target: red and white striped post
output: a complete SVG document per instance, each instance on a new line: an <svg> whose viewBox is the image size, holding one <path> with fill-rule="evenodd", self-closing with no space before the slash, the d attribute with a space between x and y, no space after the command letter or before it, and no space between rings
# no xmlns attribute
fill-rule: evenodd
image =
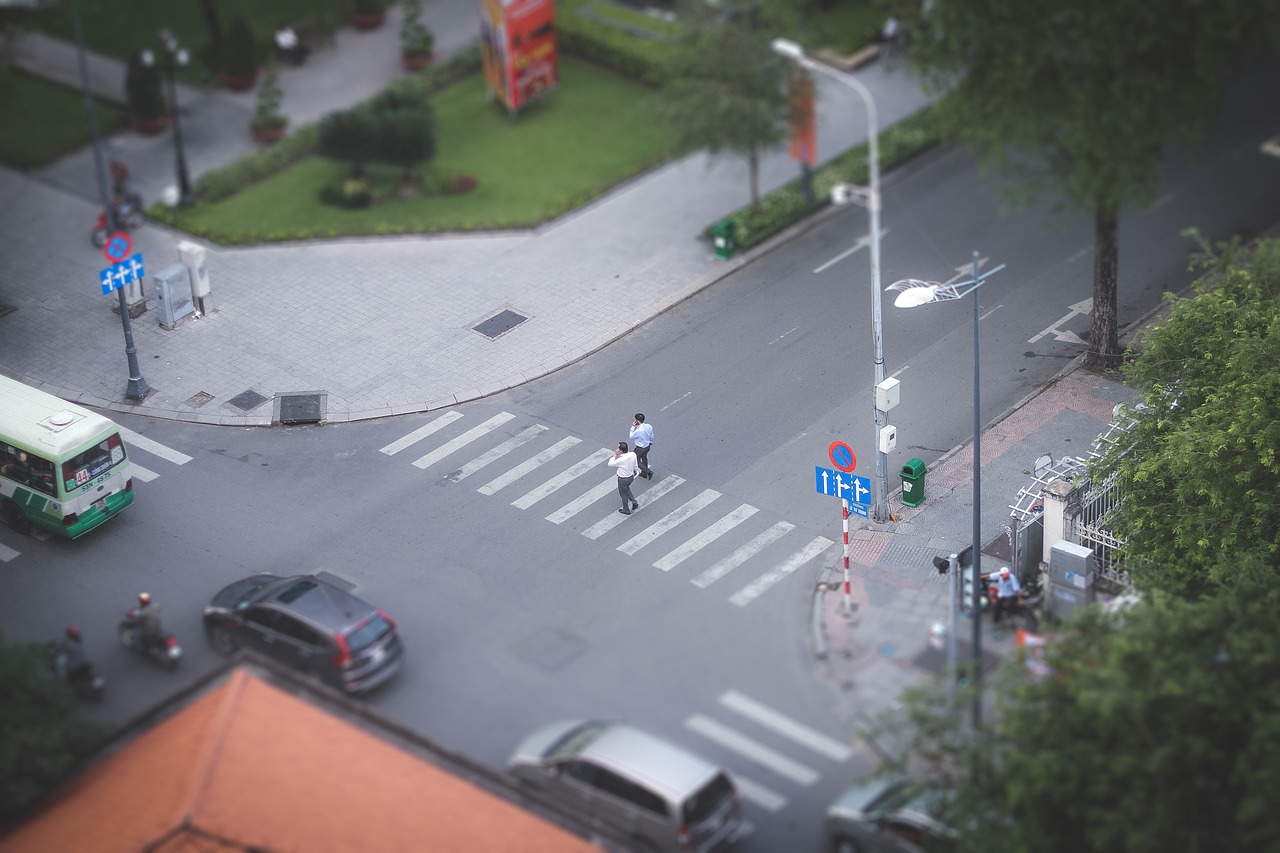
<svg viewBox="0 0 1280 853"><path fill-rule="evenodd" d="M844 550L844 601L846 614L852 614L851 589L849 567L849 504L848 499L842 499L842 519Z"/></svg>

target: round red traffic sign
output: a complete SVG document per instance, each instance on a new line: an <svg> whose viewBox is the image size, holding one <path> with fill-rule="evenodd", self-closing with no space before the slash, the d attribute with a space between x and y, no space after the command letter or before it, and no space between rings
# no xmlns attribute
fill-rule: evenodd
<svg viewBox="0 0 1280 853"><path fill-rule="evenodd" d="M104 245L103 252L106 259L113 264L123 261L129 254L132 247L131 240L126 232L118 231L109 235Z"/></svg>
<svg viewBox="0 0 1280 853"><path fill-rule="evenodd" d="M856 467L856 456L849 445L840 441L833 441L829 447L829 457L834 467L841 471L848 472L854 471Z"/></svg>

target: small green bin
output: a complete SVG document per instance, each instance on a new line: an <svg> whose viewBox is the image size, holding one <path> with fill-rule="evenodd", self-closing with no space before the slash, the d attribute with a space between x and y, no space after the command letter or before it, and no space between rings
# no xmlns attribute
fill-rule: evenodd
<svg viewBox="0 0 1280 853"><path fill-rule="evenodd" d="M912 458L901 468L902 486L902 501L905 505L913 507L918 506L924 501L925 495L924 483L927 470L923 462L918 458Z"/></svg>
<svg viewBox="0 0 1280 853"><path fill-rule="evenodd" d="M731 218L725 218L713 226L713 240L716 258L722 260L727 260L732 258L736 252L735 225Z"/></svg>

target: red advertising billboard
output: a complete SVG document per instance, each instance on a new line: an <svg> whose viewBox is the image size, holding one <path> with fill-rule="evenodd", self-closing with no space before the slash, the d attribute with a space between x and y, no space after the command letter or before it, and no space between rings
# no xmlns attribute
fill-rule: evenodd
<svg viewBox="0 0 1280 853"><path fill-rule="evenodd" d="M481 36L483 67L487 86L509 111L515 111L553 89L558 81L558 61L555 32L555 0L481 0Z"/></svg>
<svg viewBox="0 0 1280 853"><path fill-rule="evenodd" d="M789 76L790 114L791 136L790 157L800 163L814 166L817 162L816 137L816 124L814 98L814 83L812 77L808 74L797 70Z"/></svg>

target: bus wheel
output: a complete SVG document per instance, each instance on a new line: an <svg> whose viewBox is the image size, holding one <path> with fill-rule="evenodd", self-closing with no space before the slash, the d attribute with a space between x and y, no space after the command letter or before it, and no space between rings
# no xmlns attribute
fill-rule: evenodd
<svg viewBox="0 0 1280 853"><path fill-rule="evenodd" d="M18 533L25 535L30 533L31 527L30 522L20 507L12 501L6 500L0 508L0 512L9 526Z"/></svg>

